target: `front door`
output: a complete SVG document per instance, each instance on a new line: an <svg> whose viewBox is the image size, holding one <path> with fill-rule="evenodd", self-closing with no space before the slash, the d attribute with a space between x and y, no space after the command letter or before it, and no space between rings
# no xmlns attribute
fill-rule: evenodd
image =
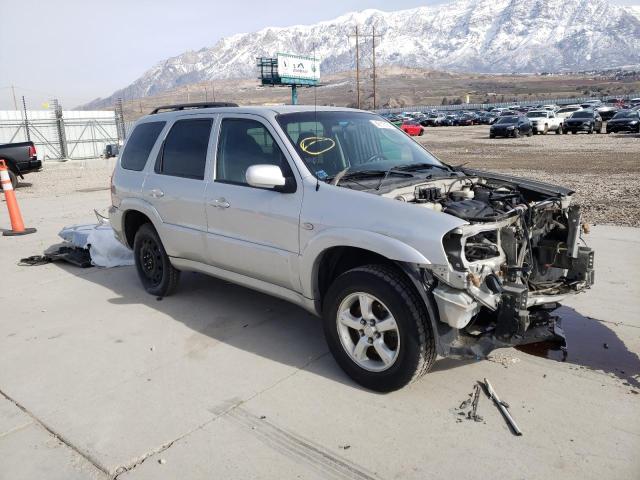
<svg viewBox="0 0 640 480"><path fill-rule="evenodd" d="M218 136L215 164L215 180L207 186L205 204L208 223L207 240L211 265L294 290L300 291L298 270L299 242L299 219L302 202L302 187L295 167L287 157L281 141L270 125L255 115L222 115ZM269 189L253 187L247 184L245 175L249 165L272 164L280 167L285 177L292 177L297 185L294 193L283 193Z"/></svg>

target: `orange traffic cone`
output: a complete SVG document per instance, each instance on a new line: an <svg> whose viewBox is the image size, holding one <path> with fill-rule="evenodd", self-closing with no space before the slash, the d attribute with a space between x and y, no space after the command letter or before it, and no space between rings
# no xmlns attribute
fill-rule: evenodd
<svg viewBox="0 0 640 480"><path fill-rule="evenodd" d="M5 198L9 213L12 230L5 230L3 233L4 236L11 236L24 235L36 232L36 228L25 228L12 184L8 172L8 168L4 159L0 159L0 182L5 195Z"/></svg>

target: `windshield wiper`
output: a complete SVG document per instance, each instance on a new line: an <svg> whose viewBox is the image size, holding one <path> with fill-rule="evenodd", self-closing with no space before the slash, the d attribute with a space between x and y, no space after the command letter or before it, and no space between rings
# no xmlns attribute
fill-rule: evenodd
<svg viewBox="0 0 640 480"><path fill-rule="evenodd" d="M400 165L393 167L393 170L402 171L410 171L426 169L431 169L435 168L447 171L451 171L451 168L448 166L429 163L410 163L406 164Z"/></svg>
<svg viewBox="0 0 640 480"><path fill-rule="evenodd" d="M387 176L390 170L380 170L378 169L349 171L350 167L348 167L332 177L329 177L325 180L328 181L333 185L337 185L342 179L348 179L362 177L366 177ZM407 172L390 172L400 175L412 177L413 175Z"/></svg>

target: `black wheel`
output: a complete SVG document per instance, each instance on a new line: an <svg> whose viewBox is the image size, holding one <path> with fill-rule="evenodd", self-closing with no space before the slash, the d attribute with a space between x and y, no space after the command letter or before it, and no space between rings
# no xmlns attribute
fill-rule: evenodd
<svg viewBox="0 0 640 480"><path fill-rule="evenodd" d="M140 279L146 291L152 295L162 297L170 295L175 289L179 280L180 272L172 266L169 258L155 229L149 222L140 227L135 236L134 243L134 253L136 268Z"/></svg>
<svg viewBox="0 0 640 480"><path fill-rule="evenodd" d="M572 134L576 134L578 132L574 130L571 131Z"/></svg>
<svg viewBox="0 0 640 480"><path fill-rule="evenodd" d="M513 135L514 138L518 138L520 137L520 133L519 129L515 129Z"/></svg>
<svg viewBox="0 0 640 480"><path fill-rule="evenodd" d="M419 378L430 370L436 358L435 342L427 310L414 288L401 272L390 266L378 265L369 265L350 270L339 276L330 287L323 304L323 320L325 336L330 350L338 364L356 382L369 389L382 392L397 390Z"/></svg>
<svg viewBox="0 0 640 480"><path fill-rule="evenodd" d="M489 134L489 138L491 139L495 138L495 135L493 134Z"/></svg>
<svg viewBox="0 0 640 480"><path fill-rule="evenodd" d="M532 137L533 136L533 132L531 129L527 134L528 137Z"/></svg>
<svg viewBox="0 0 640 480"><path fill-rule="evenodd" d="M557 129L555 133L561 135L563 133L563 129L561 124Z"/></svg>
<svg viewBox="0 0 640 480"><path fill-rule="evenodd" d="M419 136L423 136L424 132L424 129L421 129L419 133Z"/></svg>
<svg viewBox="0 0 640 480"><path fill-rule="evenodd" d="M548 132L548 124L545 124L544 128L542 132L543 135L546 135Z"/></svg>
<svg viewBox="0 0 640 480"><path fill-rule="evenodd" d="M593 134L594 130L594 127L592 126L590 126L587 132L589 134Z"/></svg>

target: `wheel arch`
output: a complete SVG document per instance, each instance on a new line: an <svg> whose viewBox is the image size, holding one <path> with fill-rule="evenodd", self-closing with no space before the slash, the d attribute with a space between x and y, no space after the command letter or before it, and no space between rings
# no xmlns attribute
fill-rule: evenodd
<svg viewBox="0 0 640 480"><path fill-rule="evenodd" d="M162 223L161 218L156 210L152 206L145 202L135 199L129 199L121 201L120 208L122 211L121 227L122 235L128 246L133 249L133 243L136 233L141 226L146 223L151 223L162 238L162 235L159 227Z"/></svg>
<svg viewBox="0 0 640 480"><path fill-rule="evenodd" d="M324 232L310 242L305 249L301 257L300 276L304 295L315 300L317 306L321 305L322 299L333 279L346 270L370 263L399 264L404 263L422 265L426 265L431 263L428 259L414 248L396 239L380 234L353 229L341 229L337 231L330 231Z"/></svg>

